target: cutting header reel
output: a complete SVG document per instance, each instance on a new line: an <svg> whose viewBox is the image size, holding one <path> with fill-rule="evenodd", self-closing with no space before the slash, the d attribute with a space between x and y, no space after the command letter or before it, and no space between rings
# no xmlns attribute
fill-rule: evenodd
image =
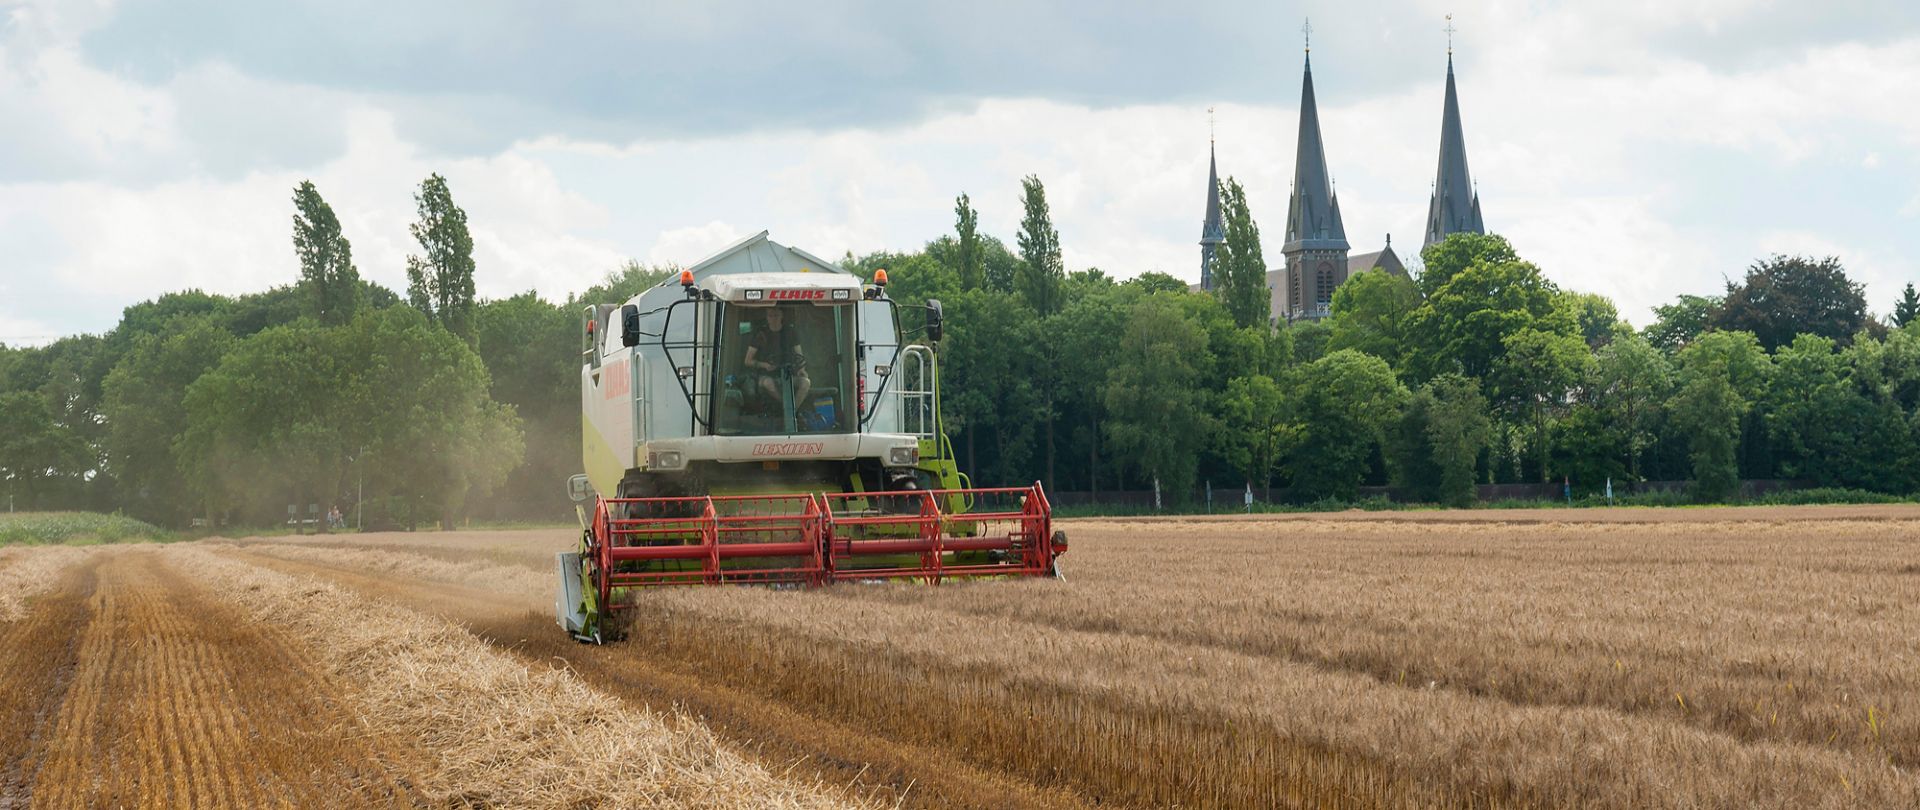
<svg viewBox="0 0 1920 810"><path fill-rule="evenodd" d="M1040 484L1028 487L801 494L598 499L584 530L582 551L558 556L563 587L557 607L563 627L582 641L606 641L614 616L630 607L620 597L626 589L679 585L757 584L814 587L849 581L911 580L935 585L955 578L1060 576L1056 558L1068 548L1064 534L1052 530L1050 506Z"/></svg>

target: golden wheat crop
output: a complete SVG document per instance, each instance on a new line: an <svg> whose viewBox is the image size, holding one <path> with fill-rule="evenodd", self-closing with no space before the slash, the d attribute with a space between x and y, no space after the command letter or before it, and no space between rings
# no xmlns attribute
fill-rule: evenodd
<svg viewBox="0 0 1920 810"><path fill-rule="evenodd" d="M1383 805L1500 804L1722 807L1920 805L1920 600L1913 521L1548 524L1283 521L1275 523L1075 523L1068 582L980 583L955 587L853 586L806 594L747 590L653 592L642 596L634 642L750 679L773 677L788 700L826 703L971 752L1024 751L1016 764L1031 778L1077 780L1087 791L1138 802Z"/></svg>
<svg viewBox="0 0 1920 810"><path fill-rule="evenodd" d="M1067 582L992 582L957 585L845 585L813 593L740 588L657 591L638 595L629 639L612 651L848 726L1102 803L1202 806L1407 807L1457 806L1774 807L1920 806L1920 512L1771 509L1591 513L1489 513L1214 521L1071 521ZM247 552L487 590L506 606L544 607L551 549L571 539L527 534L518 550L482 535L364 538L293 550L252 545ZM485 544L483 563L462 562L460 542Z"/></svg>

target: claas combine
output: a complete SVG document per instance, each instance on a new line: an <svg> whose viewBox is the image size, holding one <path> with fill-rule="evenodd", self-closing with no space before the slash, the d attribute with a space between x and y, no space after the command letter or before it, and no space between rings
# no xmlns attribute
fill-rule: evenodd
<svg viewBox="0 0 1920 810"><path fill-rule="evenodd" d="M938 301L909 309L888 298L884 270L868 282L802 251L775 243L761 231L619 305L589 305L583 313L581 387L584 474L569 483L584 527L579 550L558 555L560 625L583 642L611 639L628 589L676 585L757 584L808 587L848 581L917 580L935 584L952 578L1056 576L1066 537L1051 527L1051 510L1042 487L975 488L959 470L941 418L938 360L943 321Z"/></svg>

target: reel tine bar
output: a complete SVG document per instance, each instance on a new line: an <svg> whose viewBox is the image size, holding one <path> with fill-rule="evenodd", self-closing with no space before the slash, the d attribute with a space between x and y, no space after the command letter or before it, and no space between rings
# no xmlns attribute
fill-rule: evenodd
<svg viewBox="0 0 1920 810"><path fill-rule="evenodd" d="M788 584L812 587L838 581L913 578L936 584L947 579L984 576L1052 576L1054 558L1066 548L1051 531L1051 508L1039 483L1028 487L809 494L602 499L595 510L592 551L601 606L619 607L611 598L613 588L707 584Z"/></svg>

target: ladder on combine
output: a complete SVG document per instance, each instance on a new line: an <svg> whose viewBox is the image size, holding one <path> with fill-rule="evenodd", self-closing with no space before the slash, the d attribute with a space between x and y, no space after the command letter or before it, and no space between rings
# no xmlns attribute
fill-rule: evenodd
<svg viewBox="0 0 1920 810"><path fill-rule="evenodd" d="M624 608L614 591L621 589L681 585L757 584L814 587L838 582L905 579L937 584L954 578L1058 576L1056 558L1067 549L1065 537L1051 528L1051 508L1039 483L1029 487L802 494L600 499L586 531L583 551L561 555L562 580L575 565L583 589L562 589L562 616L569 614L567 602L607 617Z"/></svg>

